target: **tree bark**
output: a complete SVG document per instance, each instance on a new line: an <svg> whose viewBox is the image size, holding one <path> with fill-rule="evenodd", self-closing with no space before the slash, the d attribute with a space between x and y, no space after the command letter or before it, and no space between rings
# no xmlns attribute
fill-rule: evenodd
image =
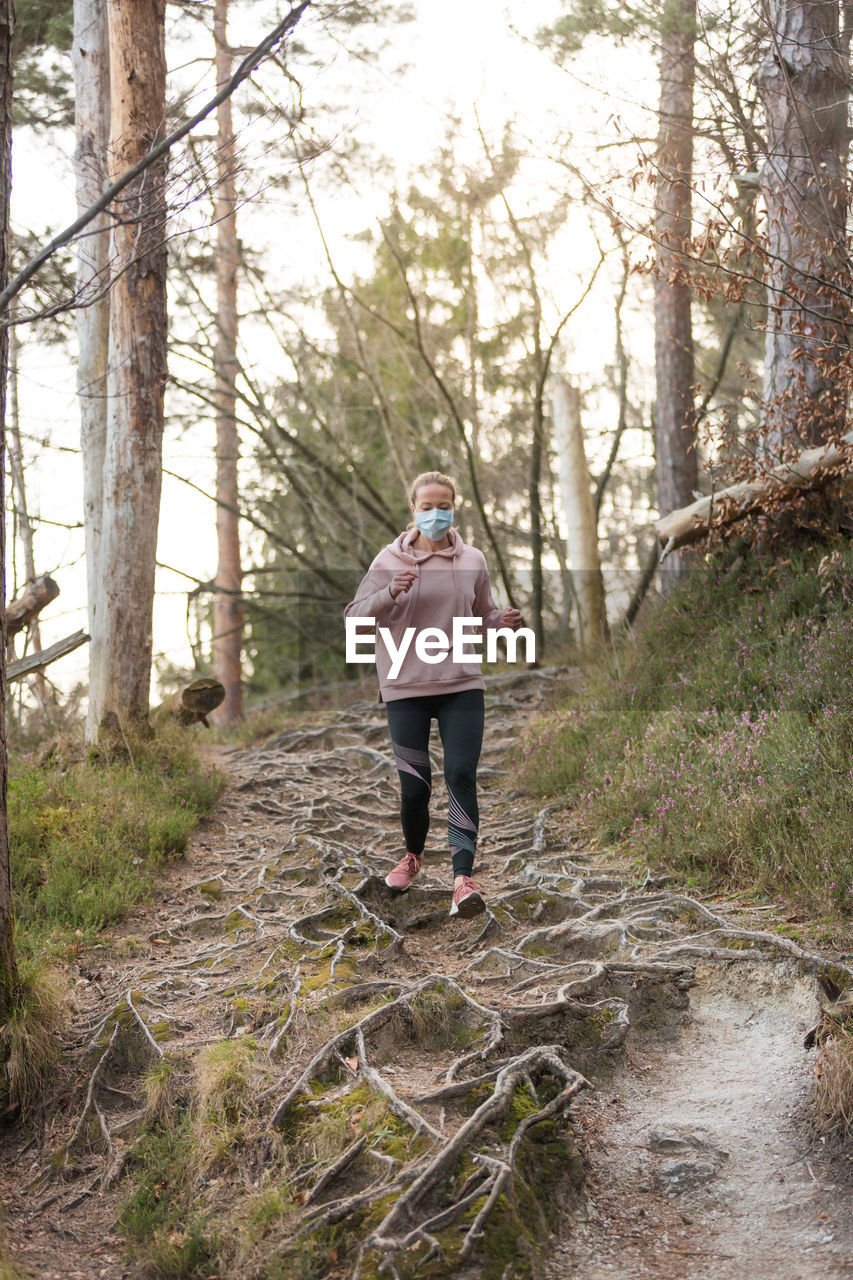
<svg viewBox="0 0 853 1280"><path fill-rule="evenodd" d="M152 720L155 724L171 719L183 726L201 723L209 728L208 716L220 707L225 697L225 689L218 680L207 678L201 678L167 698L152 714Z"/></svg>
<svg viewBox="0 0 853 1280"><path fill-rule="evenodd" d="M61 593L57 583L47 574L28 582L22 594L8 605L6 610L7 630L7 640L11 638L24 628L33 624L41 611Z"/></svg>
<svg viewBox="0 0 853 1280"><path fill-rule="evenodd" d="M237 284L239 257L236 216L235 152L231 101L229 97L217 108L217 183L214 218L217 228L217 339L214 354L216 420L216 519L218 554L214 601L213 671L225 690L225 698L213 717L219 723L233 727L242 720L242 677L241 658L244 611L242 599L242 571L239 532L239 499L238 476L239 440L236 416L237 336L238 329ZM232 57L227 35L228 0L214 0L214 33L217 88L227 81L232 73Z"/></svg>
<svg viewBox="0 0 853 1280"><path fill-rule="evenodd" d="M529 481L531 566L531 606L536 644L537 665L542 661L545 651L545 639L543 614L544 598L542 505L541 494L541 479L544 429L542 405L538 400L534 406L533 427L530 456Z"/></svg>
<svg viewBox="0 0 853 1280"><path fill-rule="evenodd" d="M7 442L10 476L14 498L13 504L17 519L17 527L23 554L25 581L33 584L36 580L33 525L30 517L24 469L23 449L20 430L18 391L18 363L20 346L17 325L9 329L9 363L7 385ZM30 686L43 715L49 698L48 685L42 671L36 671ZM37 611L25 623L29 628L28 640L35 652L41 650L40 628ZM14 635L10 617L7 611L8 641ZM15 647L10 645L10 657Z"/></svg>
<svg viewBox="0 0 853 1280"><path fill-rule="evenodd" d="M844 431L848 381L838 376L844 350L849 313L850 274L845 232L847 212L846 180L849 61L840 27L838 0L795 3L790 0L766 0L765 9L771 42L758 71L758 86L766 117L767 153L760 175L760 186L767 213L767 322L761 441L763 462L774 465L805 447L836 438Z"/></svg>
<svg viewBox="0 0 853 1280"><path fill-rule="evenodd" d="M14 922L7 810L6 670L5 556L6 548L5 515L5 468L3 455L5 447L6 392L8 368L8 329L4 326L0 331L0 1020L4 1020L14 1003L18 981L14 944ZM9 280L9 212L11 189L12 42L14 19L12 0L0 0L0 290Z"/></svg>
<svg viewBox="0 0 853 1280"><path fill-rule="evenodd" d="M89 636L89 698L86 735L90 742L96 735L98 710L103 704L102 682L105 675L105 651L103 581L99 566L103 515L103 492L107 413L107 371L109 348L109 295L105 295L76 312L78 348L77 391L80 417ZM106 0L74 0L74 29L71 52L75 87L76 148L74 157L78 214L96 202L107 182L107 156L110 134L109 38ZM89 234L77 240L77 289L82 301L103 289L109 277L109 232L105 213L92 222Z"/></svg>
<svg viewBox="0 0 853 1280"><path fill-rule="evenodd" d="M114 279L110 295L108 394L101 545L98 560L103 631L102 677L96 682L94 720L98 728L123 726L146 719L149 707L156 552L162 469L163 404L166 375L166 320L165 159L156 163L124 190L115 210L119 220L113 230L112 257ZM112 179L141 159L164 131L166 75L164 41L165 0L108 0L111 101L110 162Z"/></svg>
<svg viewBox="0 0 853 1280"><path fill-rule="evenodd" d="M605 634L605 604L592 485L585 450L580 414L579 391L560 376L554 381L553 412L555 443L558 460L561 497L567 525L567 558L576 602L578 619L578 644L585 651L590 651L600 644Z"/></svg>
<svg viewBox="0 0 853 1280"><path fill-rule="evenodd" d="M694 387L695 376L690 285L684 274L691 237L693 140L694 54L696 0L665 0L661 22L660 94L655 223L656 257L655 292L655 355L656 379L655 442L658 506L662 516L692 500L698 481ZM688 567L683 563L672 565L670 576L679 576Z"/></svg>

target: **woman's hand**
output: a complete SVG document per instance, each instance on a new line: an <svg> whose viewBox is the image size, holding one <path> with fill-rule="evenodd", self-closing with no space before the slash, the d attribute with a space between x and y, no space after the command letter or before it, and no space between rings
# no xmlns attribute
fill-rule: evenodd
<svg viewBox="0 0 853 1280"><path fill-rule="evenodd" d="M518 628L522 621L522 616L519 610L512 608L508 608L503 611L502 618L502 625L514 630Z"/></svg>
<svg viewBox="0 0 853 1280"><path fill-rule="evenodd" d="M394 575L389 585L392 598L396 599L400 594L409 590L414 582L418 575L416 570L403 570Z"/></svg>

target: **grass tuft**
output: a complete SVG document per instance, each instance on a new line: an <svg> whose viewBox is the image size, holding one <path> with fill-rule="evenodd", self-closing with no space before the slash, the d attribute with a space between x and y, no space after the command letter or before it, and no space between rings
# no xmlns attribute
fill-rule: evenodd
<svg viewBox="0 0 853 1280"><path fill-rule="evenodd" d="M148 1070L142 1080L142 1088L145 1104L143 1121L148 1128L160 1125L167 1127L174 1123L186 1101L189 1071L185 1059L165 1053Z"/></svg>
<svg viewBox="0 0 853 1280"><path fill-rule="evenodd" d="M0 1030L0 1061L2 1068L0 1079L0 1112L8 1107L19 1109L24 1116L37 1106L55 1072L59 1056L58 1032L63 1008L62 983L58 974L40 962L22 961L18 988L14 995L13 1010Z"/></svg>
<svg viewBox="0 0 853 1280"><path fill-rule="evenodd" d="M215 802L225 782L220 774L201 765L192 736L178 726L168 726L151 738L139 737L94 757L65 750L10 757L9 823L19 956L64 956L78 939L92 938L106 923L119 919L136 903L150 896L159 864L184 853L190 833Z"/></svg>
<svg viewBox="0 0 853 1280"><path fill-rule="evenodd" d="M815 1090L814 1094L816 1127L821 1134L845 1139L853 1133L853 1027L850 1023L836 1024L835 1033L821 1045L815 1071Z"/></svg>

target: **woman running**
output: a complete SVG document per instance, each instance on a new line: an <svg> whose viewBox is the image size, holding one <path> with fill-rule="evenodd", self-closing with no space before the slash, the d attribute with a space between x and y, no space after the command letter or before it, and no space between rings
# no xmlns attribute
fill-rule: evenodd
<svg viewBox="0 0 853 1280"><path fill-rule="evenodd" d="M457 491L451 479L435 470L418 475L408 491L413 523L375 557L344 616L374 618L376 627L388 628L397 657L377 638L376 655L380 702L384 702L401 788L401 817L406 853L385 878L389 887L405 892L420 870L429 824L431 773L428 747L432 718L437 719L444 752L444 776L449 798L448 833L454 881L450 914L468 918L484 911L485 902L472 876L479 817L475 779L484 729L484 680L477 658L454 662L438 636L417 655L413 641L399 659L406 628L436 630L452 638L454 618L482 619L482 628L518 628L522 615L514 608L503 610L492 599L488 569L482 552L464 543L453 524Z"/></svg>

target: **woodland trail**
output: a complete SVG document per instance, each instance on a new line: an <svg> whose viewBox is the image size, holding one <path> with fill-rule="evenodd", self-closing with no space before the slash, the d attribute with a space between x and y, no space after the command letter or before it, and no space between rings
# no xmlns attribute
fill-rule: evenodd
<svg viewBox="0 0 853 1280"><path fill-rule="evenodd" d="M490 911L468 922L448 917L451 877L443 843L446 808L438 755L425 871L407 895L395 896L381 879L399 855L398 788L382 707L366 701L283 730L261 746L226 753L233 783L183 862L166 871L160 905L137 913L80 962L65 1080L45 1131L31 1141L7 1138L1 1175L10 1253L22 1271L47 1280L151 1275L126 1257L114 1228L116 1208L151 1117L141 1089L143 1074L167 1059L179 1065L192 1102L193 1074L207 1049L225 1040L253 1045L258 1080L228 1169L199 1183L207 1208L238 1237L241 1217L276 1176L288 1191L263 1231L235 1243L222 1280L444 1277L508 1280L526 1275L719 1280L834 1280L853 1275L853 1220L847 1163L813 1144L807 1123L808 1063L800 1045L817 1011L814 975L833 961L753 924L743 910L736 921L656 880L602 864L578 845L562 805L542 806L513 791L503 758L530 713L551 704L565 673L546 670L490 679L481 784L481 838L478 867Z"/></svg>

